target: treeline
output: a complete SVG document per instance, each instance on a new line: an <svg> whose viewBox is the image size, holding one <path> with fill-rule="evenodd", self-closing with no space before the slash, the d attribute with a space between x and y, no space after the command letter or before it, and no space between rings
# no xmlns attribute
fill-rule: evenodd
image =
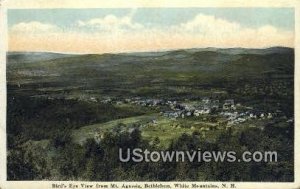
<svg viewBox="0 0 300 189"><path fill-rule="evenodd" d="M38 152L30 150L26 150L23 148L11 150L8 156L8 180L76 180L99 181L170 181L174 180L179 181L283 181L293 181L294 177L293 154L293 125L285 123L273 123L266 126L264 130L256 128L249 128L241 132L235 133L231 130L224 130L215 143L208 142L196 132L190 135L184 134L173 141L167 150L171 151L176 150L193 150L201 149L202 152L207 151L235 151L239 157L243 151L277 151L278 155L278 162L262 162L258 163L254 162L245 163L239 162L186 162L171 162L167 163L161 162L143 162L137 163L130 161L123 164L119 159L119 148L126 150L135 148L148 149L149 151L160 150L158 139L151 143L142 138L138 127L130 132L108 132L104 134L101 140L96 142L94 139L90 139L83 145L73 143L68 133L61 133L52 138L45 148Z"/></svg>
<svg viewBox="0 0 300 189"><path fill-rule="evenodd" d="M130 108L123 108L115 107L110 104L105 104L63 99L51 99L31 98L26 96L8 95L7 104L7 131L8 149L12 148L29 140L34 140L51 139L58 133L65 132L71 129L75 129L89 124L106 122L111 120L145 114L142 110Z"/></svg>

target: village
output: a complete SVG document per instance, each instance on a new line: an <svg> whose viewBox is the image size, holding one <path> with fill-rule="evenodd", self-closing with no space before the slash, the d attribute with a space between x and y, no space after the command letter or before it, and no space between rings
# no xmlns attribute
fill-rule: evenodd
<svg viewBox="0 0 300 189"><path fill-rule="evenodd" d="M160 111L160 115L162 116L176 121L178 119L186 119L194 117L200 119L204 117L211 116L218 116L226 119L226 125L236 125L240 123L246 122L248 120L254 120L256 119L261 120L266 119L270 119L281 116L283 114L279 109L274 112L266 112L252 108L254 107L244 106L240 103L235 103L235 99L226 99L222 101L217 99L213 99L208 97L204 97L197 101L188 102L181 102L174 100L152 99L145 99L138 97L133 98L127 98L122 101L109 98L101 101L103 103L110 103L118 105L125 104L130 104L153 108ZM92 100L96 100L93 97ZM155 120L152 121L155 123Z"/></svg>
<svg viewBox="0 0 300 189"><path fill-rule="evenodd" d="M96 103L111 104L116 106L129 105L135 106L139 106L151 109L156 112L159 112L159 115L164 117L175 121L179 119L187 119L192 118L210 122L206 119L210 116L216 116L225 120L227 126L239 125L239 123L243 123L249 120L257 120L272 119L276 117L280 117L284 115L282 111L278 110L271 112L267 112L254 108L250 106L246 106L236 102L234 99L224 99L220 100L215 97L200 97L195 100L184 99L186 100L170 100L154 98L144 98L140 97L124 98L125 99L106 97L102 98L98 98L94 96L87 95L83 95L77 98L61 95L54 96L44 95L37 95L33 97L52 99L71 99L81 101L87 101L91 103ZM157 120L153 120L154 125ZM287 120L288 121L294 121L292 120Z"/></svg>
<svg viewBox="0 0 300 189"><path fill-rule="evenodd" d="M154 114L149 114L146 119L133 119L134 121L125 123L121 122L114 122L115 125L112 131L117 133L120 132L131 133L137 130L142 130L145 136L149 133L158 133L154 135L159 137L159 139L162 139L164 134L171 130L176 133L194 132L210 141L214 140L212 136L207 138L208 135L214 135L214 131L221 130L226 130L234 128L238 129L242 129L242 125L246 125L263 129L259 124L254 124L262 121L273 120L284 117L284 114L279 109L274 112L266 112L238 103L233 99L225 99L219 100L215 98L207 97L200 97L199 100L170 100L134 97L121 100L118 98L112 98L108 97L101 100L95 98L91 98L88 100L95 102L108 103L117 106L139 106L153 110ZM90 133L98 143L105 136L105 128L112 128L104 126ZM156 138L151 135L149 139L151 143L157 143ZM285 118L285 122L293 122L293 120Z"/></svg>

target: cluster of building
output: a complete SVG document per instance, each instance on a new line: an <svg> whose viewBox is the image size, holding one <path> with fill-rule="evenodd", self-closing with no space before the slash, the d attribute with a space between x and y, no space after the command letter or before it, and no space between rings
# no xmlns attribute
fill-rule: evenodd
<svg viewBox="0 0 300 189"><path fill-rule="evenodd" d="M208 114L219 115L223 117L227 120L228 125L233 125L237 124L242 123L248 120L259 119L270 119L278 115L278 112L265 112L254 110L250 107L247 106L248 110L240 110L246 108L237 109L243 107L240 103L235 103L234 99L227 99L221 102L221 101L215 98L211 98L205 97L195 103L191 103L179 102L174 100L152 99L148 99L137 97L132 98L127 98L122 100L118 99L105 98L100 101L103 103L113 103L118 105L124 103L137 105L149 107L160 107L164 106L169 110L165 111L161 111L160 114L165 117L172 119L191 117L193 116L197 117ZM92 97L90 100L95 102L98 100Z"/></svg>
<svg viewBox="0 0 300 189"><path fill-rule="evenodd" d="M253 111L240 112L240 113L236 111L234 112L230 112L226 111L224 112L220 112L220 115L225 116L228 122L228 125L233 125L237 124L242 123L248 120L259 119L272 119L273 117L278 115L278 113L274 112L268 112L268 113L260 111L256 111L252 110Z"/></svg>
<svg viewBox="0 0 300 189"><path fill-rule="evenodd" d="M236 110L236 105L234 104L234 100L232 99L225 100L223 104L218 100L214 100L207 98L203 98L200 102L195 105L191 105L183 103L178 103L174 102L169 105L171 110L169 111L161 112L162 115L166 117L174 118L178 118L179 117L183 118L191 116L195 116L197 117L201 115L209 114L222 110Z"/></svg>
<svg viewBox="0 0 300 189"><path fill-rule="evenodd" d="M190 105L182 103L183 104L176 104L174 107L174 104L170 105L170 111L160 112L163 116L174 119L179 118L183 118L193 116L198 117L202 115L209 114L219 115L223 117L227 120L228 125L233 125L237 124L242 123L248 120L259 119L271 119L276 116L280 115L280 112L266 112L255 110L251 107L245 107L241 108L243 106L240 104L235 104L234 99L227 99L222 103L218 100L212 100L208 98L203 98L198 104L194 105ZM240 108L242 109L236 109Z"/></svg>

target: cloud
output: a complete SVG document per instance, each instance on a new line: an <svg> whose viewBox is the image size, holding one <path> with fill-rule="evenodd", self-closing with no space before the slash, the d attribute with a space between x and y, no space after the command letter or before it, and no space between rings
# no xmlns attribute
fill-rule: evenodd
<svg viewBox="0 0 300 189"><path fill-rule="evenodd" d="M117 32L123 31L138 30L143 29L143 25L132 21L132 17L134 16L134 11L131 11L129 15L121 17L118 17L114 15L110 14L102 18L96 18L85 21L80 20L77 22L77 26L84 28L92 29L100 31L112 32L119 31Z"/></svg>
<svg viewBox="0 0 300 189"><path fill-rule="evenodd" d="M107 15L101 18L95 18L84 21L80 20L74 23L75 27L64 30L58 26L37 22L20 23L15 25L11 28L9 46L10 50L58 51L68 52L91 53L123 52L126 51L148 51L164 49L194 48L201 47L237 47L258 48L276 46L281 46L294 47L294 32L279 29L271 25L267 25L257 28L252 28L243 26L238 23L210 15L200 14L185 22L177 25L169 26L156 26L152 24L151 27L135 22L133 18L135 12L134 9L131 13L122 17L113 15Z"/></svg>
<svg viewBox="0 0 300 189"><path fill-rule="evenodd" d="M29 22L23 22L13 25L10 30L13 33L38 33L57 32L61 29L58 26L50 24L38 22L36 21L33 21Z"/></svg>
<svg viewBox="0 0 300 189"><path fill-rule="evenodd" d="M174 27L174 31L175 30L181 33L188 33L195 36L200 36L219 39L221 38L234 39L244 41L242 40L246 38L256 41L263 38L269 38L275 40L279 38L283 38L293 36L293 32L286 31L280 30L273 26L269 25L265 25L261 27L257 28L251 28L242 26L238 23L219 18L217 18L214 16L202 14L199 14L191 20ZM264 41L259 41L262 42Z"/></svg>
<svg viewBox="0 0 300 189"><path fill-rule="evenodd" d="M185 32L199 33L204 34L213 34L213 35L221 33L231 33L239 31L242 27L237 23L231 22L224 19L217 18L214 16L207 15L203 14L199 14L191 20L187 22L180 25L179 29Z"/></svg>

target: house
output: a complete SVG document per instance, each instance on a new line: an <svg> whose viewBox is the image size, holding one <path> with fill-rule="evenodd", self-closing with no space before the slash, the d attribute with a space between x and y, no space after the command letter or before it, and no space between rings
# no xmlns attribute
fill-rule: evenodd
<svg viewBox="0 0 300 189"><path fill-rule="evenodd" d="M211 108L214 109L218 110L220 105L219 100L214 100L211 105Z"/></svg>
<svg viewBox="0 0 300 189"><path fill-rule="evenodd" d="M153 125L157 125L158 124L157 120L153 119L152 121Z"/></svg>
<svg viewBox="0 0 300 189"><path fill-rule="evenodd" d="M127 132L130 134L131 134L139 129L133 127L131 128L129 128Z"/></svg>
<svg viewBox="0 0 300 189"><path fill-rule="evenodd" d="M90 101L93 102L97 102L97 99L94 97L90 97Z"/></svg>
<svg viewBox="0 0 300 189"><path fill-rule="evenodd" d="M193 106L189 105L184 105L184 110L189 111L194 111L195 109Z"/></svg>
<svg viewBox="0 0 300 189"><path fill-rule="evenodd" d="M201 113L202 115L201 111L196 109L193 114L193 115L197 117L200 116Z"/></svg>
<svg viewBox="0 0 300 189"><path fill-rule="evenodd" d="M121 101L117 101L116 104L117 105L121 105L123 103Z"/></svg>
<svg viewBox="0 0 300 189"><path fill-rule="evenodd" d="M227 101L226 99L223 105L223 110L234 110L235 108L234 104L234 100L232 99L228 99Z"/></svg>
<svg viewBox="0 0 300 189"><path fill-rule="evenodd" d="M108 97L108 98L105 99L101 101L101 102L106 104L111 102L112 100L112 99Z"/></svg>
<svg viewBox="0 0 300 189"><path fill-rule="evenodd" d="M252 118L257 118L255 117L257 116L252 113L250 113L249 117Z"/></svg>
<svg viewBox="0 0 300 189"><path fill-rule="evenodd" d="M209 98L206 97L202 99L202 103L204 104L208 104L212 102L211 101Z"/></svg>
<svg viewBox="0 0 300 189"><path fill-rule="evenodd" d="M123 101L125 101L125 103L131 103L131 99L129 98L127 98Z"/></svg>
<svg viewBox="0 0 300 189"><path fill-rule="evenodd" d="M168 112L164 112L163 115L163 116L171 118L178 118L180 116L181 112L180 112L166 111Z"/></svg>
<svg viewBox="0 0 300 189"><path fill-rule="evenodd" d="M158 99L154 99L152 102L152 105L155 106L162 104L162 101Z"/></svg>
<svg viewBox="0 0 300 189"><path fill-rule="evenodd" d="M267 119L268 118L269 119L273 118L273 117L272 113L268 113Z"/></svg>
<svg viewBox="0 0 300 189"><path fill-rule="evenodd" d="M191 116L192 114L189 110L187 113L186 111L186 116Z"/></svg>
<svg viewBox="0 0 300 189"><path fill-rule="evenodd" d="M95 142L99 144L102 139L104 139L104 133L100 132L96 132L94 135L94 138Z"/></svg>
<svg viewBox="0 0 300 189"><path fill-rule="evenodd" d="M209 106L204 106L203 109L203 114L208 114L212 111L211 110Z"/></svg>
<svg viewBox="0 0 300 189"><path fill-rule="evenodd" d="M237 122L242 123L246 121L246 119L244 118L239 118L238 117Z"/></svg>

